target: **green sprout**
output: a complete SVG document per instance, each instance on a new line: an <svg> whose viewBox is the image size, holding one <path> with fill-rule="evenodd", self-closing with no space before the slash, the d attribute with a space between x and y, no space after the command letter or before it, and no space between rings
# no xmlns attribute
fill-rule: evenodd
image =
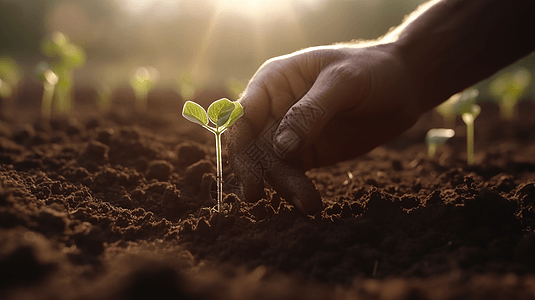
<svg viewBox="0 0 535 300"><path fill-rule="evenodd" d="M49 68L47 62L41 62L36 69L37 76L42 80L44 89L43 90L41 109L41 116L43 121L49 121L51 117L51 114L53 99L55 88L58 83L59 79L57 75Z"/></svg>
<svg viewBox="0 0 535 300"><path fill-rule="evenodd" d="M242 81L236 78L232 77L227 80L226 79L225 85L227 90L230 94L233 99L239 99L239 97L246 87L246 84Z"/></svg>
<svg viewBox="0 0 535 300"><path fill-rule="evenodd" d="M447 100L435 108L436 111L443 117L444 121L444 127L447 128L453 128L455 127L456 115L453 109L453 108L455 104L459 99L462 93L458 93L453 95Z"/></svg>
<svg viewBox="0 0 535 300"><path fill-rule="evenodd" d="M481 111L481 107L476 104L476 99L479 94L478 90L474 88L464 90L454 106L454 110L456 114L460 114L467 127L467 161L468 165L474 165L474 124L475 120Z"/></svg>
<svg viewBox="0 0 535 300"><path fill-rule="evenodd" d="M50 68L58 77L56 88L54 107L56 112L61 113L69 113L72 107L72 91L74 83L73 76L73 70L84 65L86 60L86 55L81 46L71 43L65 35L60 32L56 31L51 34L50 38L45 39L42 44L42 50L47 56L56 58L56 61L52 64Z"/></svg>
<svg viewBox="0 0 535 300"><path fill-rule="evenodd" d="M434 157L437 147L443 144L449 139L455 135L455 131L453 129L441 128L435 128L429 130L426 135L425 140L428 146L428 156L430 157Z"/></svg>
<svg viewBox="0 0 535 300"><path fill-rule="evenodd" d="M109 64L104 67L101 71L98 80L94 84L96 87L97 97L96 101L97 107L100 112L104 113L111 112L113 105L113 91L116 90L119 85L123 83L123 73L119 71L123 66L114 64Z"/></svg>
<svg viewBox="0 0 535 300"><path fill-rule="evenodd" d="M217 181L217 191L218 195L217 206L217 211L222 212L223 195L222 172L222 162L221 139L222 133L232 125L239 118L243 115L243 108L239 102L233 101L223 98L214 102L209 106L206 112L203 107L196 103L191 101L186 101L183 108L182 115L191 122L197 123L211 132L214 133L216 141ZM208 126L209 120L216 126L214 127Z"/></svg>
<svg viewBox="0 0 535 300"><path fill-rule="evenodd" d="M16 62L12 57L4 56L0 58L0 98L8 99L12 96L16 89L19 82L22 77L23 72Z"/></svg>
<svg viewBox="0 0 535 300"><path fill-rule="evenodd" d="M180 73L176 79L177 81L177 90L176 88L177 93L181 96L183 100L192 100L195 94L195 81L193 77L189 72L185 71Z"/></svg>
<svg viewBox="0 0 535 300"><path fill-rule="evenodd" d="M130 85L134 91L136 100L135 105L136 112L141 114L147 111L148 102L147 100L149 91L152 89L159 78L159 74L158 70L152 67L138 67L133 73L130 79Z"/></svg>
<svg viewBox="0 0 535 300"><path fill-rule="evenodd" d="M511 72L506 72L492 81L489 87L489 92L499 100L500 112L502 119L510 121L518 117L518 112L517 103L527 90L531 82L531 74L527 69L522 68Z"/></svg>

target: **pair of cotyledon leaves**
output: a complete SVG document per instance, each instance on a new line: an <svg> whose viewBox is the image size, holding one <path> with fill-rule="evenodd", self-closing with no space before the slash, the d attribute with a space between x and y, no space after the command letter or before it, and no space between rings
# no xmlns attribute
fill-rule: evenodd
<svg viewBox="0 0 535 300"><path fill-rule="evenodd" d="M435 128L430 130L429 130L427 134L426 135L425 140L428 145L432 145L433 144L438 146L443 144L449 139L455 135L455 131L453 129L443 128Z"/></svg>
<svg viewBox="0 0 535 300"><path fill-rule="evenodd" d="M455 114L460 115L466 114L470 114L474 116L474 118L478 116L481 110L480 106L476 104L476 99L479 94L478 90L474 88L463 91L457 101L453 105L453 110Z"/></svg>
<svg viewBox="0 0 535 300"><path fill-rule="evenodd" d="M221 133L233 124L239 118L243 115L243 107L239 102L231 101L225 98L223 98L214 102L209 106L206 112L203 107L196 103L191 101L186 101L185 106L184 104L182 115L190 121L198 124L216 133ZM210 120L216 127L214 128L207 125Z"/></svg>

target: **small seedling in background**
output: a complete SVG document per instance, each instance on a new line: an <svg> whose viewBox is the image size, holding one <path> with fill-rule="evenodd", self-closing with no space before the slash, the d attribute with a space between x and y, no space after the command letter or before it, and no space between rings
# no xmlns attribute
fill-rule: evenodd
<svg viewBox="0 0 535 300"><path fill-rule="evenodd" d="M455 135L455 131L453 129L441 128L436 128L428 131L425 138L426 143L428 146L428 156L430 157L434 157L437 147L443 144L449 139Z"/></svg>
<svg viewBox="0 0 535 300"><path fill-rule="evenodd" d="M474 165L474 123L476 118L480 114L481 110L480 106L476 104L476 99L479 94L478 90L474 88L464 90L454 106L454 110L456 114L460 114L467 127L467 161L468 165Z"/></svg>
<svg viewBox="0 0 535 300"><path fill-rule="evenodd" d="M56 61L51 65L50 69L57 75L58 79L55 96L54 108L57 113L69 113L72 107L72 92L74 84L73 77L73 70L82 66L85 64L86 58L85 52L81 46L71 43L65 35L56 31L51 34L50 38L45 39L42 44L42 50L45 55L56 58Z"/></svg>
<svg viewBox="0 0 535 300"><path fill-rule="evenodd" d="M0 57L0 97L6 99L11 98L13 94L16 90L19 83L22 77L23 72L14 59L5 55L4 57Z"/></svg>
<svg viewBox="0 0 535 300"><path fill-rule="evenodd" d="M51 117L52 104L55 88L58 83L59 79L57 75L49 68L47 62L42 62L37 66L36 71L37 75L43 83L43 91L41 107L41 116L43 121L49 121Z"/></svg>
<svg viewBox="0 0 535 300"><path fill-rule="evenodd" d="M159 78L159 71L152 67L138 67L133 73L130 79L130 84L135 94L135 109L137 113L142 114L146 112L148 104L147 101L149 91L152 89Z"/></svg>
<svg viewBox="0 0 535 300"><path fill-rule="evenodd" d="M230 94L232 99L239 99L240 95L244 91L246 87L246 83L237 79L233 77L231 77L225 82L226 88L229 93Z"/></svg>
<svg viewBox="0 0 535 300"><path fill-rule="evenodd" d="M476 104L471 107L471 111L463 113L462 116L463 121L467 124L467 161L468 165L474 165L474 122L477 117L480 113L481 109L479 105Z"/></svg>
<svg viewBox="0 0 535 300"><path fill-rule="evenodd" d="M97 100L96 104L100 112L105 113L111 111L113 103L113 91L117 89L123 82L124 79L123 74L127 74L128 70L124 70L124 66L115 64L109 64L104 67L100 72L98 80L94 83L96 87L97 96Z"/></svg>
<svg viewBox="0 0 535 300"><path fill-rule="evenodd" d="M453 109L455 104L459 99L462 93L458 93L453 95L447 100L435 108L436 111L443 117L444 121L444 127L447 128L455 128L456 115L454 109Z"/></svg>
<svg viewBox="0 0 535 300"><path fill-rule="evenodd" d="M489 87L489 91L499 102L501 117L505 120L512 120L518 118L518 113L517 104L520 99L526 92L531 82L531 73L526 69L522 68L512 72L507 72L501 75L494 80L492 82Z"/></svg>
<svg viewBox="0 0 535 300"><path fill-rule="evenodd" d="M97 105L98 109L102 112L106 112L110 111L111 107L112 95L112 90L108 84L106 83L100 83L97 88L97 94L98 96L97 101Z"/></svg>
<svg viewBox="0 0 535 300"><path fill-rule="evenodd" d="M181 96L184 101L192 100L195 94L196 89L195 86L195 81L193 77L189 72L185 71L180 73L176 80L177 80L177 93Z"/></svg>
<svg viewBox="0 0 535 300"><path fill-rule="evenodd" d="M196 103L191 101L186 101L183 108L182 115L191 122L197 123L211 132L214 133L216 141L217 183L217 191L218 195L217 206L217 211L222 212L223 195L222 172L222 161L221 138L222 133L232 125L239 118L243 115L243 109L240 103L231 101L225 98L223 98L214 102L209 106L206 112L203 107ZM215 125L215 127L208 126L209 121Z"/></svg>
<svg viewBox="0 0 535 300"><path fill-rule="evenodd" d="M13 115L13 110L15 106L15 101L17 97L18 85L22 77L23 72L14 59L8 56L0 57L0 98L2 98L0 110L0 114L7 116Z"/></svg>

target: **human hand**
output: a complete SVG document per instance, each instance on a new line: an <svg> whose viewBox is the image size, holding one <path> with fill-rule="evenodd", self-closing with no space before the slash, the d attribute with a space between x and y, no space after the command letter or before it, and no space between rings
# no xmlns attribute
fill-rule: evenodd
<svg viewBox="0 0 535 300"><path fill-rule="evenodd" d="M411 75L397 56L392 44L366 46L358 45L341 45L309 48L292 54L271 59L261 66L249 83L240 101L244 109L244 114L227 133L230 162L236 174L242 181L245 199L255 201L264 197L263 182L264 177L282 197L291 202L308 215L322 210L321 197L303 171L316 167L326 166L361 155L410 128L416 121L421 113L415 98Z"/></svg>

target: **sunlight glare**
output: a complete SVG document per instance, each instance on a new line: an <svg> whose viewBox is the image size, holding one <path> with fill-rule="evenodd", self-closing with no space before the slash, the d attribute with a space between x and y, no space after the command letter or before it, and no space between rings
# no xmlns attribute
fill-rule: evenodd
<svg viewBox="0 0 535 300"><path fill-rule="evenodd" d="M216 0L216 10L220 12L229 13L234 13L249 17L263 19L287 14L291 9L291 0Z"/></svg>
<svg viewBox="0 0 535 300"><path fill-rule="evenodd" d="M149 11L159 16L169 16L174 15L178 6L179 1L175 0L116 0L118 3L124 10L133 15L138 15L143 14Z"/></svg>

